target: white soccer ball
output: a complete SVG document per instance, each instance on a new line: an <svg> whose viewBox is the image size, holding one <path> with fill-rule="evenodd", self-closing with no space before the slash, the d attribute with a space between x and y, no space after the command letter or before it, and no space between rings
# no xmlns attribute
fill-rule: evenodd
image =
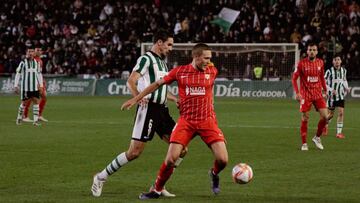
<svg viewBox="0 0 360 203"><path fill-rule="evenodd" d="M240 163L236 165L235 165L232 170L232 177L235 183L241 184L245 184L251 181L253 177L253 172L251 167L245 163Z"/></svg>

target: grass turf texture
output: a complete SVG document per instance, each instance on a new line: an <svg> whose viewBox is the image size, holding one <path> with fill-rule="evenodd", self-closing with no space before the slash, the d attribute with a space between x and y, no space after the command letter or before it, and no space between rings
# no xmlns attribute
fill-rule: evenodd
<svg viewBox="0 0 360 203"><path fill-rule="evenodd" d="M329 136L323 138L324 151L317 150L311 140L316 130L318 115L312 111L309 124L309 134L308 139L309 151L305 152L300 151L301 140L299 134L300 115L297 102L290 100L259 100L223 99L215 98L215 108L219 124L228 141L229 165L221 174L221 193L217 197L211 194L207 172L212 165L212 154L198 136L189 144L189 153L167 184L167 189L176 194L177 198L169 199L164 198L149 202L340 202L358 202L360 198L360 175L359 171L360 143L359 129L360 101L347 101L345 111L344 140L335 139L335 119L330 125ZM140 158L123 167L106 181L101 198L92 198L90 190L93 175L101 170L121 152L127 150L131 135L135 108L129 111L120 111L120 106L127 97L50 97L44 115L50 122L36 128L29 123L24 123L20 126L14 125L19 102L19 97L0 96L0 202L139 202L138 197L139 193L148 189L155 179L158 169L166 154L167 146L157 136L148 144ZM238 162L247 162L254 170L254 180L246 185L238 185L231 181L231 169ZM170 107L174 118L178 117L177 109L172 103Z"/></svg>

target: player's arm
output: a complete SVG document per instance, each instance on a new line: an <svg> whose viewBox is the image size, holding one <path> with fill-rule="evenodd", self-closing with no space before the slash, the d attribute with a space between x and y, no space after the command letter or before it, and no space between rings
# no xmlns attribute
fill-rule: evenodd
<svg viewBox="0 0 360 203"><path fill-rule="evenodd" d="M17 95L19 92L19 83L21 75L21 72L24 67L24 63L22 60L16 70L15 80L14 83L14 88L15 88L14 90Z"/></svg>
<svg viewBox="0 0 360 203"><path fill-rule="evenodd" d="M326 83L326 87L328 91L328 92L332 92L333 88L332 90L331 83L331 77L330 79L331 72L329 68L325 73L324 80L325 78Z"/></svg>
<svg viewBox="0 0 360 203"><path fill-rule="evenodd" d="M300 92L299 94L299 90L298 83L297 82L300 75L301 63L300 61L298 65L298 66L295 70L292 77L292 81L293 89L296 94L296 98L299 102L301 98Z"/></svg>
<svg viewBox="0 0 360 203"><path fill-rule="evenodd" d="M348 94L350 91L350 89L348 85L347 76L346 77L347 73L347 71L344 67L345 72L344 77L344 84L343 82L346 91L347 91Z"/></svg>
<svg viewBox="0 0 360 203"><path fill-rule="evenodd" d="M135 71L132 71L132 72L129 77L127 81L127 85L133 96L134 97L138 95L139 93L137 89L137 82L138 80L141 76L141 74Z"/></svg>
<svg viewBox="0 0 360 203"><path fill-rule="evenodd" d="M127 109L128 110L134 105L139 102L142 98L149 94L153 92L157 89L162 85L165 83L164 79L160 79L160 80L154 82L150 84L150 85L137 95L124 103L121 107L121 110Z"/></svg>

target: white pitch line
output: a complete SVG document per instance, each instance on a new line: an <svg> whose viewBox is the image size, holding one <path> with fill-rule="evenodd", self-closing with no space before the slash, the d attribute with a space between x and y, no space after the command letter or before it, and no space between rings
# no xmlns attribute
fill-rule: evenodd
<svg viewBox="0 0 360 203"><path fill-rule="evenodd" d="M241 124L233 125L229 124L231 125L220 125L220 127L235 128L254 128L273 129L299 129L299 126L288 126L280 125L282 126L276 125L245 125ZM65 121L57 120L59 121L54 120L56 121L49 121L49 123L77 124L89 124L108 125L131 125L134 123L127 123L111 121L110 122L98 121L73 121L69 120ZM345 129L352 129L350 130L357 129L358 128L354 128L348 127ZM307 129L318 129L315 127L310 127ZM337 129L335 128L328 128L331 129ZM257 123L261 123L259 122L254 122Z"/></svg>

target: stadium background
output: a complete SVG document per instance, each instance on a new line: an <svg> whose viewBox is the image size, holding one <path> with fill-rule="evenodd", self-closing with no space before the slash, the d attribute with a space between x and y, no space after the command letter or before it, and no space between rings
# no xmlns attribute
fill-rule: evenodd
<svg viewBox="0 0 360 203"><path fill-rule="evenodd" d="M197 139L191 144L189 155L170 181L167 188L179 196L170 202L205 202L209 201L230 202L358 202L360 198L359 187L359 134L360 84L359 33L360 13L358 1L335 0L322 0L314 1L298 0L214 1L210 0L180 1L113 1L65 0L61 1L39 0L22 1L3 0L0 9L0 107L0 202L135 202L138 194L148 188L166 152L166 146L157 139L150 143L143 157L125 167L105 184L103 197L95 199L90 195L91 176L122 149L127 149L134 111L122 112L118 109L129 93L125 85L125 80L141 51L141 44L151 41L152 35L160 26L174 32L176 43L200 42L213 43L262 43L294 43L298 46L299 58L304 57L306 41L311 40L319 43L319 56L325 60L327 69L331 64L331 58L335 52L341 53L352 91L348 96L345 112L345 140L339 141L333 136L335 130L334 121L330 127L330 136L323 139L326 151L318 152L311 144L309 154L300 152L298 104L291 99L292 91L289 79L295 65L295 56L285 57L283 52L266 55L262 52L243 52L244 56L227 59L225 53L219 55L214 64L221 68L221 81L216 82L221 91L215 101L215 107L219 123L227 138L230 157L230 164L221 176L223 193L215 199L210 193L206 173L212 157L202 152L207 148ZM41 45L45 51L43 58L45 66L43 70L48 82L49 101L44 113L50 121L39 129L29 125L15 126L15 120L19 97L13 95L13 76L18 63L24 56L26 46ZM254 168L255 180L246 186L233 185L230 178L231 167L239 162L247 162ZM218 26L210 23L224 6L238 10L240 14L228 33L222 33ZM252 70L260 64L264 69L261 79L255 77ZM309 132L314 134L317 115L312 113ZM276 96L265 99L253 99L268 93L267 88ZM175 106L170 103L170 108L175 118L179 115ZM255 92L247 96L242 95L243 90ZM233 60L237 61L227 65L223 65ZM119 97L107 97L114 94ZM235 88L239 88L240 96Z"/></svg>

